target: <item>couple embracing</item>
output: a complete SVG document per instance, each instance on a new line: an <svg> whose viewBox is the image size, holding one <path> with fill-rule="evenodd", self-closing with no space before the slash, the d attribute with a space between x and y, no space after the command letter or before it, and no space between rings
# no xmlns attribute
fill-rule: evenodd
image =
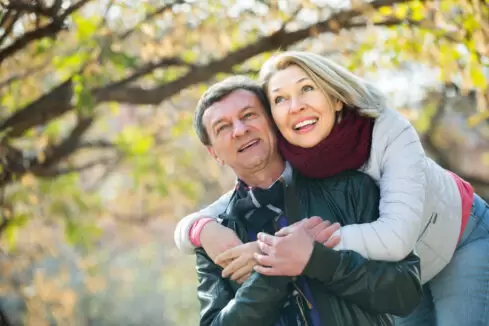
<svg viewBox="0 0 489 326"><path fill-rule="evenodd" d="M444 169L425 155L417 133L410 123L388 105L384 95L371 84L324 57L313 53L292 51L278 54L263 64L258 82L242 76L231 77L212 86L202 95L195 112L195 129L202 143L220 164L229 166L237 176L236 187L207 207L183 218L175 229L175 242L182 252L196 254L201 325L306 325L319 326L342 325L427 325L450 326L489 325L489 207L473 190L470 184L453 173Z"/></svg>

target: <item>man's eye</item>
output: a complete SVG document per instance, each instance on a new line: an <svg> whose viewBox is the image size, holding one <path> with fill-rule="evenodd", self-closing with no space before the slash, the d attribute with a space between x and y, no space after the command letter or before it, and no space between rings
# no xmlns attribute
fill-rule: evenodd
<svg viewBox="0 0 489 326"><path fill-rule="evenodd" d="M248 113L247 113L243 116L246 118L251 118L255 117L255 114L250 112Z"/></svg>
<svg viewBox="0 0 489 326"><path fill-rule="evenodd" d="M216 130L217 132L218 133L222 131L228 127L230 125L223 125L219 126Z"/></svg>
<svg viewBox="0 0 489 326"><path fill-rule="evenodd" d="M281 96L277 96L276 98L275 96L274 103L277 104L281 103L284 99L285 98Z"/></svg>
<svg viewBox="0 0 489 326"><path fill-rule="evenodd" d="M304 92L308 92L314 90L314 87L309 85L306 85L302 87L302 89Z"/></svg>

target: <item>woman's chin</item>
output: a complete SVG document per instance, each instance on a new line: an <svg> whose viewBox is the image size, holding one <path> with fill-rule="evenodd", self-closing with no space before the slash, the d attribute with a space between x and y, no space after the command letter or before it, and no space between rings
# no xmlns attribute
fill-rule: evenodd
<svg viewBox="0 0 489 326"><path fill-rule="evenodd" d="M304 148L310 148L314 147L320 143L321 139L316 138L318 137L306 137L304 134L303 136L297 137L295 137L294 142L291 142L293 145Z"/></svg>

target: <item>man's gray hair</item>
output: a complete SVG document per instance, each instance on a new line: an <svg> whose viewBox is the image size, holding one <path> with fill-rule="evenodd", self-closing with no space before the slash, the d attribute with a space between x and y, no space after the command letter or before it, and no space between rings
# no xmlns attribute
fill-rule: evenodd
<svg viewBox="0 0 489 326"><path fill-rule="evenodd" d="M206 110L215 103L220 101L225 97L237 90L245 90L251 92L257 97L267 113L270 112L270 107L265 93L259 84L249 77L241 75L229 77L213 85L206 90L201 97L196 107L194 118L194 128L201 142L205 145L210 145L210 141L208 133L203 123L203 116Z"/></svg>

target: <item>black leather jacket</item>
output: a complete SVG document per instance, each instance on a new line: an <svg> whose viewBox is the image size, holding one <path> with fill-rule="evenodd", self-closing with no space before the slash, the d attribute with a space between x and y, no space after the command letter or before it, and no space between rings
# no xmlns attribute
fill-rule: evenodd
<svg viewBox="0 0 489 326"><path fill-rule="evenodd" d="M371 261L352 251L335 251L316 242L311 257L303 273L307 279L320 314L322 326L346 325L392 325L392 319L389 314L404 316L413 311L421 299L421 289L419 269L419 258L413 253L400 262ZM198 281L198 295L201 305L201 314L200 325L269 326L276 322L293 277L276 277L266 276L255 273L241 286L235 282L221 277L221 268L212 262L203 249L196 249ZM316 215L342 225L372 222L378 218L379 190L371 178L365 174L355 171L348 171L323 180L308 179L295 173L293 182L284 190L286 214L291 225L296 220ZM223 224L233 229L244 242L248 241L246 226L238 218L223 214Z"/></svg>

